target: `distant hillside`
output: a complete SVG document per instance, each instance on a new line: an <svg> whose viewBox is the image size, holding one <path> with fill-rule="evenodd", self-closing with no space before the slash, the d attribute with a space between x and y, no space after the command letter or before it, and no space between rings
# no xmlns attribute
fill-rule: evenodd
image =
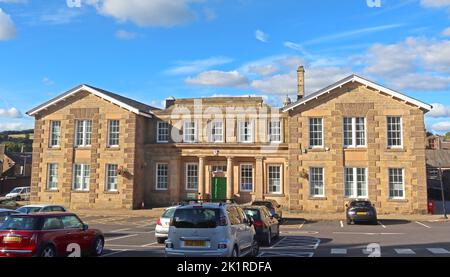
<svg viewBox="0 0 450 277"><path fill-rule="evenodd" d="M34 132L31 128L31 130L15 131L6 131L0 132L0 144L4 144L6 145L6 149L7 151L16 152L20 152L22 149L26 152L31 152Z"/></svg>

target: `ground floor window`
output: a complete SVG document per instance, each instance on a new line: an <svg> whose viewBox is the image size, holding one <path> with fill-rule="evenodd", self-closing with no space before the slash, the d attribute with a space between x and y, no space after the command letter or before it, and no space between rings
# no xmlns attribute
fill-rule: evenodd
<svg viewBox="0 0 450 277"><path fill-rule="evenodd" d="M118 189L118 165L116 164L108 164L106 167L106 190L109 191L117 191Z"/></svg>
<svg viewBox="0 0 450 277"><path fill-rule="evenodd" d="M310 188L310 193L312 197L323 197L325 196L324 187L324 170L325 169L321 168L311 167L313 168L310 168L309 178Z"/></svg>
<svg viewBox="0 0 450 277"><path fill-rule="evenodd" d="M73 182L73 190L80 191L87 191L89 190L90 176L90 165L84 164L76 164L75 163L73 173L74 171Z"/></svg>
<svg viewBox="0 0 450 277"><path fill-rule="evenodd" d="M50 164L48 164L48 168L47 185L47 189L50 190L56 190L58 185L58 164L52 163Z"/></svg>
<svg viewBox="0 0 450 277"><path fill-rule="evenodd" d="M345 168L345 179L344 196L348 198L367 198L368 196L367 168Z"/></svg>
<svg viewBox="0 0 450 277"><path fill-rule="evenodd" d="M405 196L404 189L405 191L404 184L404 169L400 168L390 168L389 171L389 197L395 199L403 199Z"/></svg>
<svg viewBox="0 0 450 277"><path fill-rule="evenodd" d="M242 164L240 167L240 185L241 191L253 191L253 166L250 164Z"/></svg>
<svg viewBox="0 0 450 277"><path fill-rule="evenodd" d="M282 192L282 166L280 165L269 165L268 168L268 192L270 193L277 194L281 194Z"/></svg>
<svg viewBox="0 0 450 277"><path fill-rule="evenodd" d="M156 166L156 190L167 190L168 188L168 164L164 163L158 163Z"/></svg>
<svg viewBox="0 0 450 277"><path fill-rule="evenodd" d="M190 164L186 164L186 189L189 190L197 190L198 188L198 164L192 163L188 163Z"/></svg>

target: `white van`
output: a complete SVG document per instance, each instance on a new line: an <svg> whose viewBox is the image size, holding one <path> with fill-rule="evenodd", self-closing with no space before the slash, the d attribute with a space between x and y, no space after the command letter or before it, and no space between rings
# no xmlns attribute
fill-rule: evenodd
<svg viewBox="0 0 450 277"><path fill-rule="evenodd" d="M9 193L5 196L8 199L13 199L17 201L28 201L30 198L30 187L16 187Z"/></svg>

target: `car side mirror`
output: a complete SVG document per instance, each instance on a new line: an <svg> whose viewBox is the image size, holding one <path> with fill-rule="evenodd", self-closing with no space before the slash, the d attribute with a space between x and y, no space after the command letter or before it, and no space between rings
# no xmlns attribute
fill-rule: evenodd
<svg viewBox="0 0 450 277"><path fill-rule="evenodd" d="M347 204L345 204L345 207L348 208L350 206Z"/></svg>
<svg viewBox="0 0 450 277"><path fill-rule="evenodd" d="M277 208L281 208L281 205L277 205Z"/></svg>
<svg viewBox="0 0 450 277"><path fill-rule="evenodd" d="M89 228L90 227L86 224L82 224L84 225L82 227L83 231L87 231Z"/></svg>

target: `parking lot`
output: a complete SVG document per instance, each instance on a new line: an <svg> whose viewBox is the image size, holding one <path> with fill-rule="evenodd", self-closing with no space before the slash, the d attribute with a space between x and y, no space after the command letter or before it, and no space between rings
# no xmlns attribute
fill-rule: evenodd
<svg viewBox="0 0 450 277"><path fill-rule="evenodd" d="M260 247L260 257L367 257L371 256L378 257L450 257L450 222L437 220L420 220L422 221L383 219L379 220L378 225L347 225L343 220L329 220L317 221L298 218L288 218L281 227L281 237L269 247ZM117 216L83 216L83 220L93 228L97 228L105 232L105 257L159 257L164 256L164 247L156 242L154 235L156 218Z"/></svg>

